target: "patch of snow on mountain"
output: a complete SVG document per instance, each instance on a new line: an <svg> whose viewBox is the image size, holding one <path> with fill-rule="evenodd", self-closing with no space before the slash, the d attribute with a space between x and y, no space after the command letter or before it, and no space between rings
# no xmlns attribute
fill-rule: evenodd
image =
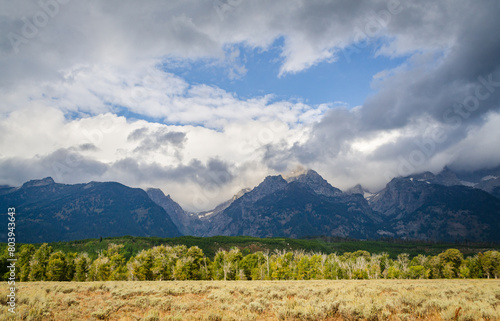
<svg viewBox="0 0 500 321"><path fill-rule="evenodd" d="M465 186L472 187L473 187L477 184L476 183L465 181L460 181L461 184Z"/></svg>
<svg viewBox="0 0 500 321"><path fill-rule="evenodd" d="M363 196L366 200L368 200L375 195L375 193L371 193L367 191L364 191Z"/></svg>

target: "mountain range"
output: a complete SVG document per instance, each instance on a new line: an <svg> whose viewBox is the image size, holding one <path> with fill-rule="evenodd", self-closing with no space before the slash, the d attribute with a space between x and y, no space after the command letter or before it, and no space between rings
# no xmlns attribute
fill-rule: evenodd
<svg viewBox="0 0 500 321"><path fill-rule="evenodd" d="M260 237L285 237L298 238L328 236L362 239L395 238L440 241L500 241L500 167L468 173L456 172L446 168L436 175L430 172L392 179L380 192L372 193L358 185L344 192L334 187L313 170L306 170L291 176L268 176L257 187L244 189L209 212L188 213L168 195L157 189L142 190L111 182L68 185L55 183L51 178L30 181L19 187L0 186L0 208L16 207L18 242L42 242L125 235L171 237L182 235L206 236L223 235L231 236L244 235ZM0 231L0 237L6 238L5 232Z"/></svg>
<svg viewBox="0 0 500 321"><path fill-rule="evenodd" d="M136 188L131 188L115 182L92 182L85 184L56 184L51 177L43 179L30 181L17 188L3 186L0 190L0 208L16 207L16 242L36 243L41 242L66 241L79 239L129 235L174 237L182 235L165 210L150 199L144 190ZM7 240L7 228L0 230L0 236L2 240ZM3 222L8 222L5 216Z"/></svg>

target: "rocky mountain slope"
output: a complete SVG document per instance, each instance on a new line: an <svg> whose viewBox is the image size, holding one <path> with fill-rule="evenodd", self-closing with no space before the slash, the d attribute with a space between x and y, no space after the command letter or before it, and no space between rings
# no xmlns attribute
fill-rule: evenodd
<svg viewBox="0 0 500 321"><path fill-rule="evenodd" d="M180 205L173 200L169 195L165 196L165 194L159 189L153 188L149 188L146 192L151 199L158 205L162 207L169 215L173 222L179 230L183 235L199 235L201 230L203 230L203 224L196 213L188 213L182 209Z"/></svg>
<svg viewBox="0 0 500 321"><path fill-rule="evenodd" d="M483 190L497 197L500 197L500 165L499 167L474 171L453 171L446 167L445 167L443 171L439 173L435 176L435 183L448 186L456 185L460 185L472 187Z"/></svg>
<svg viewBox="0 0 500 321"><path fill-rule="evenodd" d="M52 178L30 181L18 188L4 188L0 190L0 208L16 207L16 242L44 242L127 235L140 236L152 236L175 237L181 234L164 209L153 202L143 190L131 188L118 183L109 182L105 183L91 182L87 184L68 185L55 183ZM6 228L0 232L0 238L6 241ZM3 213L4 221L8 220Z"/></svg>
<svg viewBox="0 0 500 321"><path fill-rule="evenodd" d="M437 174L426 172L406 177L394 178L382 191L371 193L359 185L344 192L334 187L313 170L305 170L290 176L269 176L260 184L252 189L244 189L212 210L199 213L187 213L168 195L157 189L140 190L128 187L118 183L58 184L49 178L27 182L21 187L0 186L0 207L5 208L15 206L18 214L17 223L18 242L41 242L124 235L171 237L181 235L207 236L222 235L244 235L262 237L286 237L297 238L321 236L335 236L361 239L387 237L442 241L500 241L500 197L500 168L473 172L452 171L448 168ZM5 237L5 232L0 231L0 237Z"/></svg>
<svg viewBox="0 0 500 321"><path fill-rule="evenodd" d="M396 178L387 184L386 188L371 197L369 201L373 210L384 215L384 224L379 233L402 238L442 241L462 241L466 240L483 241L500 241L500 236L497 232L500 228L500 199L482 190L461 185L455 185L449 186L431 183L436 177L427 174L402 178Z"/></svg>
<svg viewBox="0 0 500 321"><path fill-rule="evenodd" d="M291 177L269 176L259 185L242 196L226 202L217 209L198 216L192 216L201 228L189 231L194 235L210 236L215 235L247 235L263 237L276 236L299 237L325 235L358 238L371 238L388 237L443 241L493 241L500 240L495 231L499 226L497 222L500 217L500 200L494 196L496 177L489 171L467 176L463 173L456 173L447 168L435 175L428 171L405 178L395 178L379 193L371 193L359 185L345 192L333 187L316 172L310 170Z"/></svg>
<svg viewBox="0 0 500 321"><path fill-rule="evenodd" d="M203 236L218 235L245 235L263 237L281 236L298 238L325 235L358 238L366 238L375 237L376 227L381 221L380 217L370 209L367 201L360 195L348 195L333 187L314 171L310 170L296 177L285 179L280 175L267 177L262 183L233 202L223 211L204 220L208 228Z"/></svg>

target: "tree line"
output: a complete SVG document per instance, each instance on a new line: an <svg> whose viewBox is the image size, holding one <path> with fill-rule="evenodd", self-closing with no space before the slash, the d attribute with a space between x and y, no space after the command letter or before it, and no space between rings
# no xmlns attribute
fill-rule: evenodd
<svg viewBox="0 0 500 321"><path fill-rule="evenodd" d="M280 280L358 279L430 279L453 278L498 278L500 274L500 251L488 251L464 258L463 254L457 249L449 249L435 256L418 255L412 258L408 254L402 253L392 260L387 253L371 254L366 251L347 252L341 255L335 254L312 253L298 250L294 251L258 251L244 256L238 248L218 251L211 261L198 246L188 247L184 245L174 246L162 245L143 250L129 259L125 258L123 245L109 244L107 250L101 250L95 259L91 259L88 253L65 253L61 251L54 251L52 247L45 243L38 248L31 244L22 245L17 256L16 269L16 278L21 281L97 281L120 280ZM0 276L6 281L10 271L6 271L8 255L6 250L0 257Z"/></svg>

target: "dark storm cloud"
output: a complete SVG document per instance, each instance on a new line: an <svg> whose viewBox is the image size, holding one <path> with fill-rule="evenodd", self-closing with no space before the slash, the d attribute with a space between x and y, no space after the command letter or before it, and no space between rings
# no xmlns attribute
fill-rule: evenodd
<svg viewBox="0 0 500 321"><path fill-rule="evenodd" d="M141 152L156 151L162 149L166 149L169 145L178 148L182 148L187 139L186 137L186 133L182 132L170 131L166 128L162 128L155 130L151 130L145 127L134 130L127 138L128 141L138 141L139 145L133 150L137 152Z"/></svg>
<svg viewBox="0 0 500 321"><path fill-rule="evenodd" d="M216 186L221 187L231 182L234 178L228 163L214 158L210 159L205 163L195 159L186 165L166 166L155 163L149 164L141 163L132 158L127 158L108 164L97 161L91 160L78 153L64 149L60 149L51 154L30 159L10 158L0 161L0 170L3 174L0 183L12 186L19 186L26 181L36 178L41 178L51 176L57 183L79 183L92 181L115 180L123 183L137 186L146 183L166 181L172 183L185 183L211 187Z"/></svg>
<svg viewBox="0 0 500 321"><path fill-rule="evenodd" d="M128 181L134 184L140 184L157 181L161 181L183 183L194 183L200 186L204 186L213 185L222 186L232 181L234 177L231 173L229 164L223 161L216 159L211 159L205 164L196 159L193 160L186 165L170 166L164 166L157 163L149 164L143 164L132 158L127 158L118 161L111 165L109 174L115 176L126 175Z"/></svg>
<svg viewBox="0 0 500 321"><path fill-rule="evenodd" d="M78 183L87 181L96 180L108 170L108 165L97 161L88 159L76 152L66 149L60 149L50 154L29 159L19 158L9 158L0 160L0 171L2 174L2 182L14 186L18 186L24 182L36 178L41 178L51 176L56 182L67 183Z"/></svg>
<svg viewBox="0 0 500 321"><path fill-rule="evenodd" d="M356 139L367 139L378 133L390 130L410 131L398 139L382 145L367 158L377 161L409 157L411 153L425 154L426 162L440 152L444 151L463 141L471 131L482 127L491 112L497 113L500 109L500 39L497 32L500 28L500 9L494 1L485 1L478 3L442 3L428 6L425 2L414 3L392 19L387 33L400 34L401 38L411 39L413 44L424 40L414 40L419 36L428 42L428 49L414 53L405 65L389 72L389 76L373 82L377 92L366 100L362 107L354 110L340 109L330 110L319 123L315 125L307 142L291 149L295 158L306 164L338 157L339 153L348 150ZM447 37L451 40L448 48L441 40ZM437 10L430 15L425 8ZM420 120L420 125L415 125Z"/></svg>
<svg viewBox="0 0 500 321"><path fill-rule="evenodd" d="M475 100L470 100L470 97L487 95L486 100L479 97L480 103L476 110L467 117L466 122L473 120L492 110L498 110L500 95L500 39L497 34L500 24L498 18L500 11L493 1L483 1L478 3L442 4L438 7L439 11L434 13L438 18L428 23L416 20L412 24L417 27L410 32L414 37L421 36L430 42L439 37L447 37L454 40L449 48L438 48L421 54L417 53L412 58L405 69L396 72L393 76L381 81L378 85L379 92L364 103L361 115L361 124L363 129L389 129L403 127L413 118L426 114L432 115L437 121L447 122L447 111L455 104L470 104L473 110ZM430 14L422 11L425 7L423 4L420 8L421 13L416 15L413 10L406 10L394 18L390 25L392 30L406 30L413 16L424 18ZM424 26L417 26L418 21ZM491 84L485 86L485 82Z"/></svg>

